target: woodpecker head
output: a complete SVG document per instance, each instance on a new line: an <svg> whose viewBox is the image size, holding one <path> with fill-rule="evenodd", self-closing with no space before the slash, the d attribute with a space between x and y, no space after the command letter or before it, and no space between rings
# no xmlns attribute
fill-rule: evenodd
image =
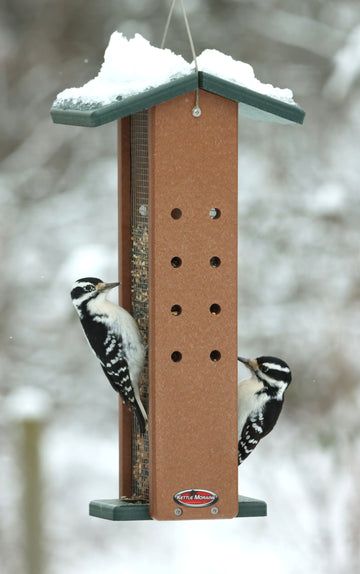
<svg viewBox="0 0 360 574"><path fill-rule="evenodd" d="M238 357L238 360L244 364L256 377L260 381L267 387L272 389L285 391L292 379L291 370L286 362L278 358L270 356L262 356L255 359L249 359Z"/></svg>
<svg viewBox="0 0 360 574"><path fill-rule="evenodd" d="M78 308L85 303L98 297L105 298L108 291L113 288L118 286L120 284L118 282L110 283L106 283L101 280L102 279L90 277L86 277L77 280L74 284L71 291L71 295L72 301L75 307Z"/></svg>

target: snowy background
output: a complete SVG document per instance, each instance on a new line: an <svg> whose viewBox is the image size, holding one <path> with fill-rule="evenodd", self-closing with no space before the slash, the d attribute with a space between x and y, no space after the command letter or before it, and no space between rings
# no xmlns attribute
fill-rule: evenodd
<svg viewBox="0 0 360 574"><path fill-rule="evenodd" d="M9 400L15 389L30 385L44 391L52 404L42 440L45 574L137 574L141 572L215 574L231 568L254 574L346 574L360 572L360 422L360 364L358 358L360 314L359 248L360 194L359 142L360 136L360 6L358 0L185 0L198 53L212 47L252 64L259 80L292 89L296 100L308 112L304 126L279 126L242 120L240 124L239 171L239 318L240 348L243 355L273 354L285 357L294 370L294 383L288 392L286 408L276 430L256 450L238 473L241 493L268 501L269 518L193 523L113 523L87 517L89 499L117 496L116 400L84 344L68 293L72 281L84 273L117 279L115 125L111 124L93 130L52 125L48 110L57 93L69 86L81 85L97 74L109 36L116 29L132 36L137 31L159 46L169 4L166 0L63 0L6 0L0 4L0 155L0 254L3 280L1 285L0 506L0 571L5 574L30 574L24 559L23 472L19 456L20 432ZM166 45L191 60L183 22L177 13Z"/></svg>

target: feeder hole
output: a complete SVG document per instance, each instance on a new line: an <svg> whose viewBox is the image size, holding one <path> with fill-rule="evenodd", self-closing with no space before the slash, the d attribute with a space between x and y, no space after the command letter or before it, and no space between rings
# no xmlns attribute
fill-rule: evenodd
<svg viewBox="0 0 360 574"><path fill-rule="evenodd" d="M209 309L211 314L216 315L220 314L221 310L221 306L218 304L215 303L211 305Z"/></svg>
<svg viewBox="0 0 360 574"><path fill-rule="evenodd" d="M179 316L182 312L182 308L181 306L176 304L171 307L171 314L175 316Z"/></svg>
<svg viewBox="0 0 360 574"><path fill-rule="evenodd" d="M171 217L175 220L177 220L181 218L182 216L182 210L179 208L174 208L171 212Z"/></svg>
<svg viewBox="0 0 360 574"><path fill-rule="evenodd" d="M213 268L217 268L221 265L221 261L219 257L215 256L210 258L210 266Z"/></svg>
<svg viewBox="0 0 360 574"><path fill-rule="evenodd" d="M220 361L221 355L220 351L216 350L213 350L210 354L210 359L214 362Z"/></svg>
<svg viewBox="0 0 360 574"><path fill-rule="evenodd" d="M209 214L210 218L214 220L215 219L219 219L221 215L221 210L217 208L214 207L209 210Z"/></svg>
<svg viewBox="0 0 360 574"><path fill-rule="evenodd" d="M180 362L182 358L182 353L179 351L175 351L171 354L171 358L173 362Z"/></svg>
<svg viewBox="0 0 360 574"><path fill-rule="evenodd" d="M176 256L171 259L171 263L172 267L177 268L178 268L182 265L182 261L181 258Z"/></svg>

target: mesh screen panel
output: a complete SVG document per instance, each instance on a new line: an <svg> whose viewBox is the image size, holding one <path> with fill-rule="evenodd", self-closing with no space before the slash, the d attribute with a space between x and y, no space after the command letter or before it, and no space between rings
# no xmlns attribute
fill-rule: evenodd
<svg viewBox="0 0 360 574"><path fill-rule="evenodd" d="M148 111L143 111L131 116L131 184L132 218L131 224L132 238L131 286L132 312L138 324L144 344L148 346L148 208L149 186L148 137ZM141 498L148 499L149 495L149 449L148 434L141 437L137 421L134 417L133 429L132 450L133 494ZM140 395L146 410L148 411L148 355L147 353L145 366L140 383Z"/></svg>

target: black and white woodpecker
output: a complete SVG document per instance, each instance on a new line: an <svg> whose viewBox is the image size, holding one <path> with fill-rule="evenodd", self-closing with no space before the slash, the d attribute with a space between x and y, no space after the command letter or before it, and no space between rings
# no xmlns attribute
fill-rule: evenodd
<svg viewBox="0 0 360 574"><path fill-rule="evenodd" d="M139 422L141 433L146 431L147 415L139 395L139 380L144 365L145 351L136 321L125 309L107 300L107 294L112 288L117 287L119 283L105 283L101 279L89 277L76 280L71 291L71 296L73 304L78 314L85 334L90 346L100 362L102 368L111 385L120 395L124 403L130 407L135 413Z"/></svg>
<svg viewBox="0 0 360 574"><path fill-rule="evenodd" d="M292 379L290 368L286 362L278 358L270 356L263 356L253 359L237 358L250 370L251 376L238 382L238 465L242 463L254 449L260 440L274 428L283 406L284 394Z"/></svg>

